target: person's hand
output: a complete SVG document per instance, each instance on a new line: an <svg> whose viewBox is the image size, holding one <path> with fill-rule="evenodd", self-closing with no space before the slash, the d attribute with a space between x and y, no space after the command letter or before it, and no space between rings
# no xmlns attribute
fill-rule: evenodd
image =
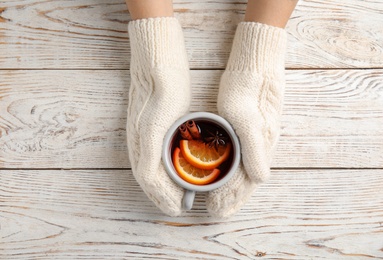
<svg viewBox="0 0 383 260"><path fill-rule="evenodd" d="M225 217L233 214L239 210L243 204L247 202L257 185L267 180L270 174L270 165L280 132L280 123L285 85L284 62L286 43L286 33L283 29L253 22L242 22L238 26L234 40L233 46L226 70L222 76L220 85L217 105L219 114L230 122L239 138L241 144L242 164L234 178L224 186L217 190L209 193L207 200L207 207L211 214L220 217Z"/></svg>
<svg viewBox="0 0 383 260"><path fill-rule="evenodd" d="M182 199L185 191L172 181L165 171L161 158L161 153L164 136L172 124L179 118L188 112L191 98L190 79L187 57L181 27L176 19L172 17L164 18L150 18L130 22L129 29L132 56L131 63L131 84L129 94L129 99L127 125L127 137L129 156L134 177L147 195L155 204L159 208L168 215L173 216L181 215L182 209Z"/></svg>

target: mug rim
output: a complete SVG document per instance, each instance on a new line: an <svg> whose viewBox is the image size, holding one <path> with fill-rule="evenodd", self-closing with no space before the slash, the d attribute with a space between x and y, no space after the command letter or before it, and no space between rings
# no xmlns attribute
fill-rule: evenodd
<svg viewBox="0 0 383 260"><path fill-rule="evenodd" d="M166 172L171 178L175 182L180 186L188 190L198 192L204 192L213 190L218 188L222 186L231 179L234 175L239 165L241 157L240 144L239 140L232 127L229 122L219 115L208 112L195 112L184 115L173 123L173 125L169 129L164 138L163 146L162 151L162 158ZM216 124L220 126L228 133L231 140L233 144L233 161L229 170L223 178L215 182L209 184L203 185L195 185L188 182L182 179L178 174L175 169L173 164L172 159L170 143L176 133L179 126L189 120L209 120Z"/></svg>

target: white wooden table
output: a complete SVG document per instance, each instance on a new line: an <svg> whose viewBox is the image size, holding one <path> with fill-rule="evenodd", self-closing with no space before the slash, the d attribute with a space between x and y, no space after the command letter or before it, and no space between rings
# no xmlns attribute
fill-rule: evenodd
<svg viewBox="0 0 383 260"><path fill-rule="evenodd" d="M288 24L289 44L287 59L287 85L281 138L272 168L272 178L255 192L249 203L235 216L226 220L212 219L206 212L204 194L198 194L195 208L179 218L166 217L149 201L132 176L127 156L125 130L129 77L130 52L127 25L130 18L123 0L12 0L0 2L0 259L257 259L383 259L383 0L359 0L301 1ZM237 23L243 18L246 1L213 0L209 1L181 0L175 2L176 14L183 26L192 73L193 97L192 111L216 111L217 86L226 63Z"/></svg>

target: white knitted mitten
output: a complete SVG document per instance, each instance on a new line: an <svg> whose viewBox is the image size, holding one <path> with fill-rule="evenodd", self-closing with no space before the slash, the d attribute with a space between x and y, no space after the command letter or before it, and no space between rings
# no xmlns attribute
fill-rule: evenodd
<svg viewBox="0 0 383 260"><path fill-rule="evenodd" d="M182 199L184 191L170 179L165 170L161 158L161 151L164 137L167 131L176 120L188 112L191 98L190 77L187 57L182 30L178 21L172 17L153 18L138 20L130 22L128 27L131 47L131 84L129 94L129 99L127 125L127 137L129 156L134 176L141 187L150 199L165 213L171 216L178 216L182 211Z"/></svg>
<svg viewBox="0 0 383 260"><path fill-rule="evenodd" d="M230 122L235 130L240 140L243 166L239 168L235 178L226 185L209 194L207 200L207 206L212 215L223 217L233 214L249 199L257 183L263 182L269 177L271 160L278 140L280 129L280 122L285 85L284 60L286 45L286 33L283 29L253 22L243 22L238 25L236 32L230 57L225 71L221 79L217 105L219 114Z"/></svg>
<svg viewBox="0 0 383 260"><path fill-rule="evenodd" d="M236 173L226 184L219 188L208 193L206 201L207 208L211 215L215 217L224 218L228 217L236 213L250 198L253 192L257 186L257 184L249 178L245 171L242 163L240 163L239 167Z"/></svg>

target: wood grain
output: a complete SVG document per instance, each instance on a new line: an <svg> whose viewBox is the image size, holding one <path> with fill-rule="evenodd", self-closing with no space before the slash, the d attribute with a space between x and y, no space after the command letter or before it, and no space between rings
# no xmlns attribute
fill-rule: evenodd
<svg viewBox="0 0 383 260"><path fill-rule="evenodd" d="M0 260L28 259L212 259L383 259L383 26L383 1L300 0L288 24L287 83L281 137L273 164L272 178L258 188L251 199L235 217L224 220L209 217L205 205L205 194L198 194L193 209L179 218L171 218L162 214L146 196L133 178L127 156L125 130L129 85L130 51L127 24L130 18L123 0L14 0L0 2ZM216 99L220 76L228 58L236 26L242 20L247 1L215 0L180 0L175 2L175 15L182 23L192 73L193 111L216 111Z"/></svg>
<svg viewBox="0 0 383 260"><path fill-rule="evenodd" d="M10 171L2 170L0 177L0 211L1 227L0 259L144 259L254 259L263 252L266 259L383 259L383 194L381 190L383 183L383 170L289 170L273 171L271 181L260 186L246 206L235 216L226 220L210 218L206 210L204 194L199 194L194 209L185 213L182 218L167 218L149 201L128 170L110 170L58 171L44 170Z"/></svg>
<svg viewBox="0 0 383 260"><path fill-rule="evenodd" d="M130 52L127 28L127 24L130 19L124 0L96 0L58 1L25 0L23 1L2 1L0 8L0 69L28 68L117 69L125 69L129 67ZM351 0L345 4L343 0L321 1L305 1L301 0L288 25L289 43L286 66L290 68L383 68L383 27L378 25L383 24L383 2L378 0L359 1ZM214 0L202 4L196 0L180 0L175 3L175 14L184 28L185 39L191 67L195 69L224 68L230 51L236 25L243 19L246 1Z"/></svg>
<svg viewBox="0 0 383 260"><path fill-rule="evenodd" d="M91 70L0 71L0 108L2 112L0 116L0 167L13 168L123 168L129 167L125 138L126 109L128 100L129 71L95 71ZM306 71L293 70L287 72L287 85L281 137L272 167L365 167L383 167L383 116L383 70L366 71L362 70L324 70ZM192 71L193 96L192 111L215 111L217 88L222 71Z"/></svg>

